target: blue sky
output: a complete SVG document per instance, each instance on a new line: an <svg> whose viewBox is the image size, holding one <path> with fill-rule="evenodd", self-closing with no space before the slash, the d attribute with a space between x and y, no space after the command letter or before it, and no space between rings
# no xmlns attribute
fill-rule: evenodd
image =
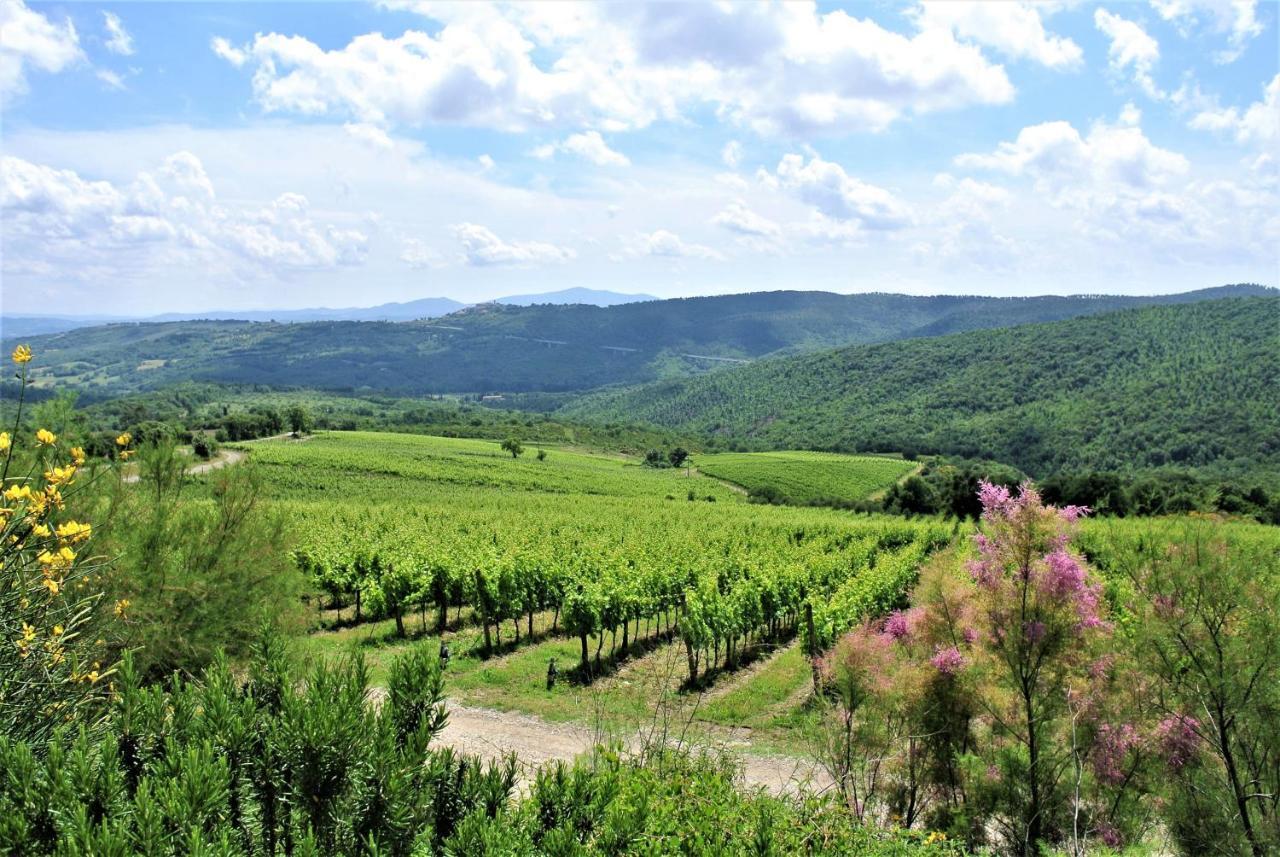
<svg viewBox="0 0 1280 857"><path fill-rule="evenodd" d="M135 313L208 309L364 305L436 295L473 302L506 294L584 286L671 296L776 289L1007 294L1176 291L1231 282L1280 280L1280 85L1276 3L1244 0L1152 0L1148 3L681 3L612 5L464 3L28 3L0 0L4 313Z"/></svg>

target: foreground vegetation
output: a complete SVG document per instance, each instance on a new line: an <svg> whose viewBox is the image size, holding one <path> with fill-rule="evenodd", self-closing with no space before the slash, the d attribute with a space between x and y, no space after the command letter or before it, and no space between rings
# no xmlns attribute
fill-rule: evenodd
<svg viewBox="0 0 1280 857"><path fill-rule="evenodd" d="M247 462L192 478L172 445L117 435L104 457L91 457L77 437L39 424L68 415L56 402L19 413L0 441L4 459L0 611L0 851L39 854L747 854L1104 853L1116 849L1262 857L1280 847L1280 640L1273 632L1280 587L1280 536L1275 528L1215 517L1094 520L1079 506L1049 506L1029 483L1015 490L979 478L977 530L955 518L913 520L760 505L697 472L560 447L521 456L511 443L355 432L281 438L242 445ZM576 718L650 719L640 742L599 747L576 763L523 771L513 758L483 763L441 746L449 692ZM732 759L691 747L709 734L698 723L790 732L786 749L808 748L833 787L781 796L745 791ZM299 668L281 637L281 619L299 608L300 571L324 596L309 601L322 629L300 638L312 662ZM571 673L538 675L548 656L578 665ZM646 687L643 663L669 671ZM24 382L29 350L13 352ZM364 637L370 660L345 646Z"/></svg>

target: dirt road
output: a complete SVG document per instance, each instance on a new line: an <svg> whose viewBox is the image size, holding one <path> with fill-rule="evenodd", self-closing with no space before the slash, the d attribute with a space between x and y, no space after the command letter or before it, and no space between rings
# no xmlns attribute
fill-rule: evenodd
<svg viewBox="0 0 1280 857"><path fill-rule="evenodd" d="M608 738L585 726L549 722L531 715L469 707L450 702L448 723L440 739L444 744L466 753L493 760L513 751L527 770L555 760L570 761ZM727 742L724 746L742 761L745 784L749 787L762 787L775 794L793 793L802 785L807 784L815 790L829 787L830 777L815 763L806 759L767 756L738 752L739 746ZM628 742L633 746L639 743L638 735Z"/></svg>
<svg viewBox="0 0 1280 857"><path fill-rule="evenodd" d="M222 467L237 464L247 456L244 451L233 449L225 449L220 451L214 459L187 467L185 472L189 475L196 475L203 474ZM137 483L141 477L135 471L124 476L123 481L127 483Z"/></svg>

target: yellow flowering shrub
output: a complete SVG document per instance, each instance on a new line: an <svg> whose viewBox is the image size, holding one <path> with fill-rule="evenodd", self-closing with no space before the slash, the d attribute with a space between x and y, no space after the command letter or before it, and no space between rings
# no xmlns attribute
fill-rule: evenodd
<svg viewBox="0 0 1280 857"><path fill-rule="evenodd" d="M11 354L21 384L14 426L0 436L0 624L0 734L39 743L62 724L88 713L104 698L112 670L101 665L105 641L95 625L111 612L99 609L104 558L93 555L93 525L67 514L67 500L81 489L86 455L79 446L63 451L55 434L44 427L25 434L22 425L22 406L28 384L28 366L33 356L29 347L20 344Z"/></svg>

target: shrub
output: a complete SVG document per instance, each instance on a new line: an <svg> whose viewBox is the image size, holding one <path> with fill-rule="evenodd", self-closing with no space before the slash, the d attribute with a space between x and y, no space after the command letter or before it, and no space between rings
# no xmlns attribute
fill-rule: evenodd
<svg viewBox="0 0 1280 857"><path fill-rule="evenodd" d="M72 516L79 492L94 479L85 452L44 427L23 431L22 408L28 383L29 347L17 346L12 356L19 369L17 412L12 431L0 432L0 456L3 460L0 493L0 739L25 742L31 755L44 755L44 743L58 726L79 721L93 723L98 714L109 672L100 634L105 633L100 580L106 566L91 524ZM128 604L119 604L116 612L123 612Z"/></svg>

